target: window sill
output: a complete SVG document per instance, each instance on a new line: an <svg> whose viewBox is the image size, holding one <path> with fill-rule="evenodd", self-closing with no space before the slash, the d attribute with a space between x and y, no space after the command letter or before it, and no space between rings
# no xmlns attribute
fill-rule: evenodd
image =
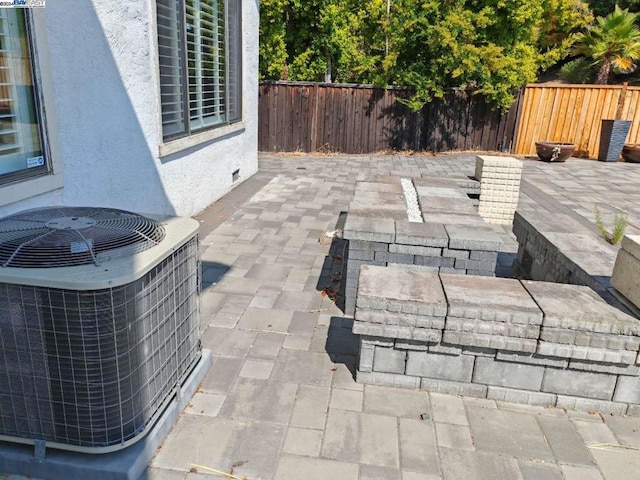
<svg viewBox="0 0 640 480"><path fill-rule="evenodd" d="M27 179L0 187L0 206L8 205L58 189L63 188L64 184L62 173L46 175L31 179Z"/></svg>
<svg viewBox="0 0 640 480"><path fill-rule="evenodd" d="M245 129L245 125L243 121L194 134L186 137L160 144L159 149L159 156L162 157L168 156L198 145L216 140L222 137L239 132Z"/></svg>

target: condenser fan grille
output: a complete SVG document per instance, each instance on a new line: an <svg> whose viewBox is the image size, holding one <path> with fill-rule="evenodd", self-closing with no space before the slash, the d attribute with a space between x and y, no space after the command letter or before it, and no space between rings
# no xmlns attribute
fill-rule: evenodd
<svg viewBox="0 0 640 480"><path fill-rule="evenodd" d="M129 212L115 209L78 207L54 207L34 209L0 219L0 265L7 267L34 268L51 267L67 267L93 263L97 265L105 255L111 259L145 250L161 242L165 234L163 227L155 220Z"/></svg>

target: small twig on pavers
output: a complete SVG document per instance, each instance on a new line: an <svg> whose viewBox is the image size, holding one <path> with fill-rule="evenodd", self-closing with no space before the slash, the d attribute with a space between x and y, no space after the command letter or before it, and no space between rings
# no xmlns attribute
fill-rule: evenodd
<svg viewBox="0 0 640 480"><path fill-rule="evenodd" d="M193 468L205 470L224 477L235 480L249 480L245 477L241 478L233 475L213 468L195 464L190 464Z"/></svg>
<svg viewBox="0 0 640 480"><path fill-rule="evenodd" d="M640 448L631 446L623 445L608 443L599 443L597 444L590 444L586 446L589 448L595 449L610 450L623 449L627 450L640 451Z"/></svg>

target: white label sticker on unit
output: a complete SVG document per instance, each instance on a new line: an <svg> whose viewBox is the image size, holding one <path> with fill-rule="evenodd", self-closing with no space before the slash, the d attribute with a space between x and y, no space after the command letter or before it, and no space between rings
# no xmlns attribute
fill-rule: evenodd
<svg viewBox="0 0 640 480"><path fill-rule="evenodd" d="M36 157L32 157L27 159L27 168L32 168L42 166L44 165L44 160L43 156L38 156Z"/></svg>
<svg viewBox="0 0 640 480"><path fill-rule="evenodd" d="M88 252L90 248L93 248L92 241L93 240L89 240L86 242L71 242L70 247L71 253L81 253Z"/></svg>

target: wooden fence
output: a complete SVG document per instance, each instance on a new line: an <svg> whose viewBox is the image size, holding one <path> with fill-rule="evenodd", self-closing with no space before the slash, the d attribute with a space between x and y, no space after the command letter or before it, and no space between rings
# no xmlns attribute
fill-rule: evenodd
<svg viewBox="0 0 640 480"><path fill-rule="evenodd" d="M640 87L629 87L621 85L534 85L526 86L522 106L516 144L514 153L518 155L536 155L535 142L541 140L576 143L577 147L575 156L596 158L598 154L600 138L601 120L618 118L632 121L631 129L627 138L627 143L640 143Z"/></svg>
<svg viewBox="0 0 640 480"><path fill-rule="evenodd" d="M409 97L411 90L399 88L378 88L369 86L287 82L261 82L260 87L259 114L259 150L264 151L325 151L351 153L366 153L388 150L424 150L429 151L474 150L492 151L509 150L512 146L521 96L506 115L493 111L481 96L472 96L461 90L453 90L443 99L438 99L428 104L420 112L414 112L397 100Z"/></svg>

